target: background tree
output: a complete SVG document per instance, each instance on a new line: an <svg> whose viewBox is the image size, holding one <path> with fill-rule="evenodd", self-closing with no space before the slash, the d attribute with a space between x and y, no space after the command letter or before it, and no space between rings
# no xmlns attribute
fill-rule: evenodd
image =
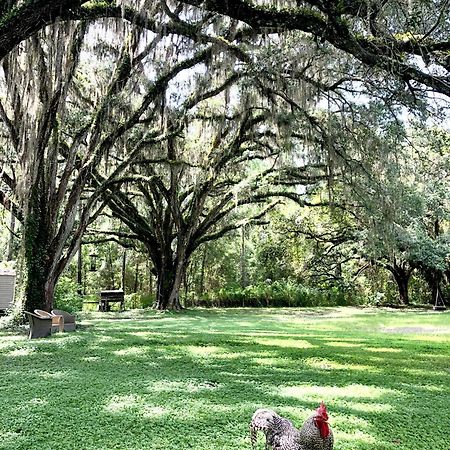
<svg viewBox="0 0 450 450"><path fill-rule="evenodd" d="M148 149L148 158L138 161L133 170L138 194L132 197L123 195L114 190L108 192L111 198L109 205L112 210L146 246L157 275L157 308L162 309L178 307L178 294L191 256L198 247L206 242L217 239L247 223L258 222L276 203L266 201L278 197L292 197L301 202L302 195L285 188L283 182L293 185L303 183L310 184L325 177L319 166L315 165L301 175L291 175L287 169L276 164L283 148L277 147L273 133L268 130L268 112L259 107L232 112L233 121L225 118L218 129L209 130L205 122L195 128L195 122L186 131L188 135L168 140L162 148ZM241 209L249 204L260 205L256 210L242 214ZM124 179L128 182L132 180L131 176ZM200 148L209 149L202 153Z"/></svg>

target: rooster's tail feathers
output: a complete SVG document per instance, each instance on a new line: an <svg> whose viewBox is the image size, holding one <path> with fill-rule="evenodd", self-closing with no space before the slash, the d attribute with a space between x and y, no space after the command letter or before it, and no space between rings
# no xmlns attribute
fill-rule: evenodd
<svg viewBox="0 0 450 450"><path fill-rule="evenodd" d="M274 411L266 409L258 409L253 415L250 424L250 435L252 447L254 448L256 444L257 438L257 432L262 431L266 434L270 428L273 422L274 418L279 417Z"/></svg>

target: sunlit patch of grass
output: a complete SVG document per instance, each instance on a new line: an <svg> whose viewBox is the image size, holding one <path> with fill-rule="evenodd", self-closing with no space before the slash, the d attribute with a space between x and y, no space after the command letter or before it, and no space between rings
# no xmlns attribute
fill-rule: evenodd
<svg viewBox="0 0 450 450"><path fill-rule="evenodd" d="M134 331L129 333L131 336L135 336L141 338L151 338L156 337L163 336L163 333L159 332L149 331ZM186 335L179 335L178 333L178 337L181 338L185 338L188 336Z"/></svg>
<svg viewBox="0 0 450 450"><path fill-rule="evenodd" d="M69 371L65 370L67 371L56 371L52 372L48 371L42 371L40 374L40 375L43 379L60 380L64 379L68 375Z"/></svg>
<svg viewBox="0 0 450 450"><path fill-rule="evenodd" d="M33 398L27 403L30 405L39 405L39 406L43 405L47 405L48 403L49 402L45 399L39 398Z"/></svg>
<svg viewBox="0 0 450 450"><path fill-rule="evenodd" d="M316 347L316 346L305 340L297 339L289 340L291 339L278 339L270 338L266 339L259 338L254 341L261 345L280 347L289 348L295 348L304 349Z"/></svg>
<svg viewBox="0 0 450 450"><path fill-rule="evenodd" d="M332 347L344 347L351 348L360 347L364 344L354 343L355 342L336 341L329 341L331 342L326 342L325 345Z"/></svg>
<svg viewBox="0 0 450 450"><path fill-rule="evenodd" d="M81 357L82 361L87 362L95 362L100 361L101 358L98 356L88 356L84 357Z"/></svg>
<svg viewBox="0 0 450 450"><path fill-rule="evenodd" d="M337 433L335 433L335 441L342 442L348 444L348 448L353 449L355 444L359 444L358 448L374 448L372 446L380 442L373 435L366 433L360 430L355 430L353 433L340 431Z"/></svg>
<svg viewBox="0 0 450 450"><path fill-rule="evenodd" d="M304 384L305 385L289 386L280 387L278 393L283 396L312 401L317 401L321 399L333 399L334 401L342 399L355 398L359 399L363 398L372 400L380 398L384 396L394 394L393 390L380 387L357 384L352 384L344 386L328 386Z"/></svg>
<svg viewBox="0 0 450 450"><path fill-rule="evenodd" d="M133 347L122 348L122 349L111 352L117 356L143 356L147 353L147 349L143 347L135 347L131 346Z"/></svg>
<svg viewBox="0 0 450 450"><path fill-rule="evenodd" d="M264 366L273 367L286 367L291 366L295 364L292 360L285 358L272 358L266 357L268 358L252 358L252 361L257 364Z"/></svg>
<svg viewBox="0 0 450 450"><path fill-rule="evenodd" d="M163 416L169 414L169 411L165 408L157 406L151 406L145 405L142 411L143 417L148 418L154 418Z"/></svg>
<svg viewBox="0 0 450 450"><path fill-rule="evenodd" d="M360 364L343 364L331 359L320 358L314 357L316 358L307 358L304 362L305 365L315 369L324 370L347 370L358 371L375 372L379 370L372 366Z"/></svg>
<svg viewBox="0 0 450 450"><path fill-rule="evenodd" d="M401 349L389 348L384 347L380 348L369 347L365 347L364 350L374 353L401 353L402 350Z"/></svg>
<svg viewBox="0 0 450 450"><path fill-rule="evenodd" d="M195 357L198 357L207 358L213 355L221 354L225 352L223 348L215 346L186 346L185 349L187 352Z"/></svg>
<svg viewBox="0 0 450 450"><path fill-rule="evenodd" d="M409 375L412 375L416 377L427 377L434 376L438 377L444 375L445 375L444 371L440 371L432 370L426 367L422 369L405 367L403 370L403 372Z"/></svg>
<svg viewBox="0 0 450 450"><path fill-rule="evenodd" d="M163 392L197 392L203 390L208 390L215 389L219 387L218 383L206 380L204 381L195 380L177 381L162 380L157 382L152 383L150 387L147 388L148 391Z"/></svg>
<svg viewBox="0 0 450 450"><path fill-rule="evenodd" d="M22 348L17 348L7 353L7 356L14 357L27 356L33 353L34 349L30 347L26 348L26 347Z"/></svg>
<svg viewBox="0 0 450 450"><path fill-rule="evenodd" d="M435 335L414 335L409 338L412 340L427 342L431 342L438 343L442 341L442 337L439 333ZM450 333L447 338L450 339Z"/></svg>
<svg viewBox="0 0 450 450"><path fill-rule="evenodd" d="M358 411L365 413L388 413L393 412L395 408L391 405L387 403L379 403L371 401L365 403L353 401L343 401L342 404L346 406L350 409Z"/></svg>
<svg viewBox="0 0 450 450"><path fill-rule="evenodd" d="M134 395L117 396L113 396L110 400L105 406L104 409L109 412L117 413L135 407L139 401L139 397L133 394Z"/></svg>

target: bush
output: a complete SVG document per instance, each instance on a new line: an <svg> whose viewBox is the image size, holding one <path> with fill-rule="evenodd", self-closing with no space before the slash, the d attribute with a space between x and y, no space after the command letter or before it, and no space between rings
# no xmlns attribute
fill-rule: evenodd
<svg viewBox="0 0 450 450"><path fill-rule="evenodd" d="M65 277L61 277L57 284L55 291L55 295L54 304L55 309L61 309L71 313L77 312L82 310L83 306L83 297L77 293L78 288L78 284L74 281L70 279Z"/></svg>
<svg viewBox="0 0 450 450"><path fill-rule="evenodd" d="M144 294L140 293L134 293L125 295L125 309L140 309L152 307L155 302L155 295L152 293L148 293Z"/></svg>
<svg viewBox="0 0 450 450"><path fill-rule="evenodd" d="M266 282L248 286L244 288L237 285L232 285L221 288L214 292L206 294L200 299L195 302L195 306L238 307L304 307L327 306L338 306L355 305L360 303L359 298L354 294L345 288L333 287L326 290L322 290L317 288L296 283L288 280L270 283Z"/></svg>

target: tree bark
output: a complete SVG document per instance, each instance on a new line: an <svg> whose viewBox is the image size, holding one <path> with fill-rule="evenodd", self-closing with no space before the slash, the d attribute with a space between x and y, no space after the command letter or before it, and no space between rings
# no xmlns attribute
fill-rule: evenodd
<svg viewBox="0 0 450 450"><path fill-rule="evenodd" d="M205 289L205 272L207 256L207 247L205 244L203 251L201 261L200 275L199 286L198 292L200 296L203 296Z"/></svg>
<svg viewBox="0 0 450 450"><path fill-rule="evenodd" d="M0 11L3 13L0 17L0 60L8 54L15 46L41 29L50 24L55 22L62 13L69 10L80 6L85 0L36 0L24 2L19 6L11 6L4 11Z"/></svg>
<svg viewBox="0 0 450 450"><path fill-rule="evenodd" d="M25 298L24 309L32 312L36 309L43 309L48 311L53 308L53 299L57 276L51 272L51 264L52 256L50 246L51 234L52 236L51 227L46 218L45 200L39 193L39 187L34 187L30 196L27 218L24 224L24 253L26 269L25 294Z"/></svg>
<svg viewBox="0 0 450 450"><path fill-rule="evenodd" d="M135 268L134 289L135 294L137 291L138 293L139 271L139 263L140 262L136 261Z"/></svg>
<svg viewBox="0 0 450 450"><path fill-rule="evenodd" d="M242 226L240 230L240 236L241 240L240 243L240 264L239 268L240 278L240 284L242 288L243 288L247 287L248 283L247 272L247 264L246 257L247 259L246 251L245 230L245 226Z"/></svg>
<svg viewBox="0 0 450 450"><path fill-rule="evenodd" d="M15 231L15 216L11 210L9 237L8 244L7 257L7 261L10 261L14 259L14 251Z"/></svg>
<svg viewBox="0 0 450 450"><path fill-rule="evenodd" d="M394 276L395 281L396 281L399 293L399 300L401 304L405 305L409 305L409 290L408 288L410 276L407 274L393 274Z"/></svg>
<svg viewBox="0 0 450 450"><path fill-rule="evenodd" d="M79 295L83 295L83 266L82 249L82 245L81 240L78 247L77 264L77 277L78 293Z"/></svg>
<svg viewBox="0 0 450 450"><path fill-rule="evenodd" d="M399 294L399 303L403 305L409 305L409 281L412 273L412 269L399 264L394 262L394 264L385 266L391 273L397 285Z"/></svg>
<svg viewBox="0 0 450 450"><path fill-rule="evenodd" d="M122 259L122 278L121 276L122 282L122 289L124 292L125 294L126 288L125 290L126 280L126 249L124 249Z"/></svg>
<svg viewBox="0 0 450 450"><path fill-rule="evenodd" d="M409 291L408 287L409 283L409 279L411 278L411 273L404 270L399 270L392 274L397 284L400 303L403 305L409 305Z"/></svg>
<svg viewBox="0 0 450 450"><path fill-rule="evenodd" d="M438 304L444 305L445 303L443 298L443 294L440 285L442 278L442 272L438 270L430 269L432 268L427 268L422 271L426 282L428 285L431 295L429 299L429 304L432 305L440 305Z"/></svg>
<svg viewBox="0 0 450 450"><path fill-rule="evenodd" d="M157 285L155 309L160 310L178 310L183 309L179 300L179 292L182 284L184 268L171 263L167 263L157 271Z"/></svg>

